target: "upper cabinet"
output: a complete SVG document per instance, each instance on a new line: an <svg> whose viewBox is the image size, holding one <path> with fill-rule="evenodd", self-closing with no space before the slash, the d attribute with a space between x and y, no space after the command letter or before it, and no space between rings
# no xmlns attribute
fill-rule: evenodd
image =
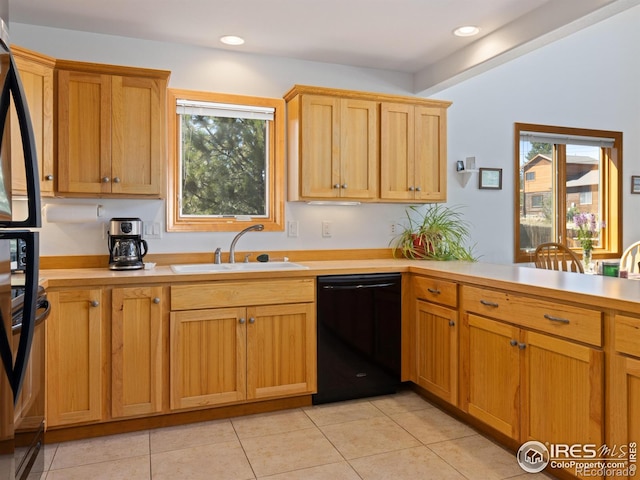
<svg viewBox="0 0 640 480"><path fill-rule="evenodd" d="M166 91L169 72L163 71L66 61L56 61L57 81L58 178L57 190L61 195L72 194L106 196L123 196L140 195L158 197L162 195L162 183L166 152L166 131L165 124Z"/></svg>
<svg viewBox="0 0 640 480"><path fill-rule="evenodd" d="M413 97L408 97L295 85L284 97L287 102L288 154L288 197L290 201L328 200L337 201L350 200L372 202L433 202L446 200L446 111L450 103Z"/></svg>
<svg viewBox="0 0 640 480"><path fill-rule="evenodd" d="M21 78L33 127L40 180L40 188L42 196L52 196L54 191L54 75L55 59L28 50L17 46L12 46L13 56ZM12 191L14 195L26 195L26 179L23 153L17 115L12 107L10 121L11 133Z"/></svg>

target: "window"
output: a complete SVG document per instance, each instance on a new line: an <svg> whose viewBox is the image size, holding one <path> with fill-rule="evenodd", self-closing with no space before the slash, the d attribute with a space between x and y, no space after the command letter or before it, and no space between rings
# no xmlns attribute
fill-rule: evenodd
<svg viewBox="0 0 640 480"><path fill-rule="evenodd" d="M516 123L515 128L516 195L515 262L529 262L537 245L546 242L560 242L580 252L574 218L578 213L590 213L595 215L602 227L594 237L594 254L602 258L619 256L621 252L622 232L621 218L622 146L622 132L617 132Z"/></svg>
<svg viewBox="0 0 640 480"><path fill-rule="evenodd" d="M283 231L284 149L284 100L169 89L169 122L171 162L167 208L167 225L169 231L238 231L253 223L262 223L266 230Z"/></svg>

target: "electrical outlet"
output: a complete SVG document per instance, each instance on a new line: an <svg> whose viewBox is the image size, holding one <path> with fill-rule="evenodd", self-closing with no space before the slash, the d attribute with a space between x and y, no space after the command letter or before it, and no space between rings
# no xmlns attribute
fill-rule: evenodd
<svg viewBox="0 0 640 480"><path fill-rule="evenodd" d="M153 222L149 221L147 222L143 222L143 235L145 239L161 239L162 235L161 224L158 222Z"/></svg>
<svg viewBox="0 0 640 480"><path fill-rule="evenodd" d="M287 233L288 237L298 237L299 233L299 225L298 221L289 220L287 226Z"/></svg>
<svg viewBox="0 0 640 480"><path fill-rule="evenodd" d="M389 234L394 236L397 235L397 230L398 232L397 225L395 222L391 222L389 225Z"/></svg>
<svg viewBox="0 0 640 480"><path fill-rule="evenodd" d="M322 221L322 237L331 237L332 235L332 231L331 222L329 221Z"/></svg>

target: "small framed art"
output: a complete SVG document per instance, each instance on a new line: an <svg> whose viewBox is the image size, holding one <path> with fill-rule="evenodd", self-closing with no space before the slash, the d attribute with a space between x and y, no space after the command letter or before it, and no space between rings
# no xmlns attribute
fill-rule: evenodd
<svg viewBox="0 0 640 480"><path fill-rule="evenodd" d="M479 168L479 189L489 189L502 190L502 169L498 168Z"/></svg>
<svg viewBox="0 0 640 480"><path fill-rule="evenodd" d="M640 194L640 176L632 175L631 178L631 193L634 194Z"/></svg>

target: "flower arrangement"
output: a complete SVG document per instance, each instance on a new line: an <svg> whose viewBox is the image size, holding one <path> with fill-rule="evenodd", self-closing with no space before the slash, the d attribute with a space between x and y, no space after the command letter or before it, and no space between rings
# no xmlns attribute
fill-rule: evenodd
<svg viewBox="0 0 640 480"><path fill-rule="evenodd" d="M593 238L599 235L598 231L601 227L597 221L596 215L592 213L580 213L572 217L578 233L578 240L583 250L590 251L593 249Z"/></svg>

